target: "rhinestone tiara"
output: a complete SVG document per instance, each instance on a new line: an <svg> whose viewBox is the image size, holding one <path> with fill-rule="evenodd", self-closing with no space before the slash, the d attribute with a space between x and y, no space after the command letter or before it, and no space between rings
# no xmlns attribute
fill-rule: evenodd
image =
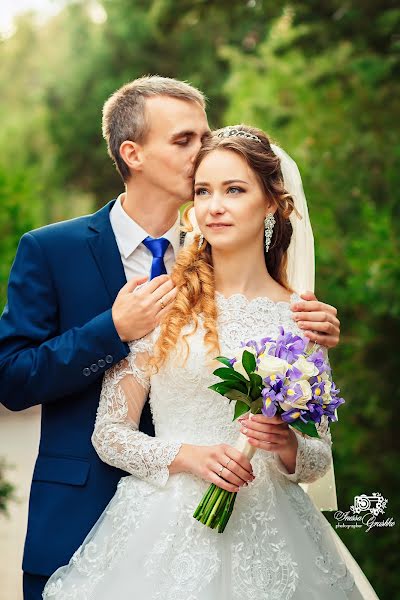
<svg viewBox="0 0 400 600"><path fill-rule="evenodd" d="M217 137L223 138L236 137L240 137L244 138L251 139L260 143L262 143L262 140L258 137L257 136L242 130L240 130L234 127L226 127L217 134Z"/></svg>

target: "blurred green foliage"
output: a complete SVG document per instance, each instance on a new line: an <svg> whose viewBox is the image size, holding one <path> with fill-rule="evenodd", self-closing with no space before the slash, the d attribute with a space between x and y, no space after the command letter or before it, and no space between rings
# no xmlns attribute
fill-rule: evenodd
<svg viewBox="0 0 400 600"><path fill-rule="evenodd" d="M6 480L3 473L6 467L7 466L3 460L0 460L0 516L7 515L7 505L10 500L15 500L14 491L15 491L14 486L7 481Z"/></svg>
<svg viewBox="0 0 400 600"><path fill-rule="evenodd" d="M121 192L121 184L108 157L101 135L101 108L106 98L121 84L149 72L187 80L202 89L209 98L209 119L212 127L243 122L263 128L292 155L300 167L313 223L317 255L317 295L338 308L342 326L341 345L330 355L336 376L347 402L341 411L340 423L333 428L339 508L347 511L355 495L379 490L389 501L385 516L400 519L398 451L394 409L400 396L394 375L399 365L396 339L400 337L399 262L400 108L400 10L396 2L376 0L266 2L261 0L208 2L204 0L103 0L97 4L71 0L57 16L38 26L31 14L18 18L16 34L0 42L0 120L0 203L0 295L5 302L7 277L20 235L33 227L93 210ZM392 599L399 588L397 527L366 532L358 530L337 530L375 587L381 599Z"/></svg>

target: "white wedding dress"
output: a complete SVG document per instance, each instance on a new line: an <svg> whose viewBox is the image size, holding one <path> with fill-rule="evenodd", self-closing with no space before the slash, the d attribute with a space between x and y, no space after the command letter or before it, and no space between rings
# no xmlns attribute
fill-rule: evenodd
<svg viewBox="0 0 400 600"><path fill-rule="evenodd" d="M42 597L48 600L243 600L306 600L377 599L375 593L358 566L327 521L298 483L311 482L325 474L331 462L331 439L329 430L320 430L320 440L298 436L296 471L290 475L275 454L259 450L252 460L255 481L239 491L233 513L224 533L220 534L199 523L192 515L209 484L188 473L169 475L168 466L177 454L182 443L209 445L222 443L235 444L240 426L232 421L233 404L207 387L217 381L207 360L201 323L197 332L187 338L189 349L188 361L184 365L185 345L181 341L160 371L149 379L146 375L145 366L160 330L130 344L131 352L126 359L108 371L105 377L93 437L94 446L103 460L132 474L121 479L116 494L68 565L57 570L47 584ZM249 301L239 293L227 299L217 293L219 313L218 328L222 355L229 356L239 347L241 341L277 335L279 325L295 333L301 333L292 319L289 304L262 297ZM156 433L155 439L138 431L137 426L149 386L151 407Z"/></svg>

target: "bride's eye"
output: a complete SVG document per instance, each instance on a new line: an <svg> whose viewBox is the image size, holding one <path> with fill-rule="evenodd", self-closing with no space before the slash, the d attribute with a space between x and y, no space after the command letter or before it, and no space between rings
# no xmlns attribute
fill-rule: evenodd
<svg viewBox="0 0 400 600"><path fill-rule="evenodd" d="M246 191L242 188L238 186L232 186L228 188L227 187L227 192L230 193L235 193L233 194L242 193Z"/></svg>
<svg viewBox="0 0 400 600"><path fill-rule="evenodd" d="M208 192L209 191L205 188L197 188L195 191L195 195L197 196L201 196L207 194Z"/></svg>

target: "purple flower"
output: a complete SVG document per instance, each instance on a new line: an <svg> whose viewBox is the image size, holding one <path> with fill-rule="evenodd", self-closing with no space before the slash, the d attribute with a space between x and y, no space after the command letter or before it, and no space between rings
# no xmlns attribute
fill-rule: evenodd
<svg viewBox="0 0 400 600"><path fill-rule="evenodd" d="M291 404L295 402L299 399L303 397L303 391L301 387L298 383L294 383L296 384L290 384L287 389L286 394L286 398L285 396L284 401L290 404Z"/></svg>
<svg viewBox="0 0 400 600"><path fill-rule="evenodd" d="M241 342L241 347L247 347L254 348L254 349L258 355L259 355L261 346L260 345L256 340L249 340L245 342Z"/></svg>
<svg viewBox="0 0 400 600"><path fill-rule="evenodd" d="M299 369L295 367L291 367L288 371L287 374L288 378L292 381L296 381L300 379L302 377L302 373Z"/></svg>
<svg viewBox="0 0 400 600"><path fill-rule="evenodd" d="M311 401L307 403L307 404L309 415L311 420L317 423L320 423L322 414L325 414L322 405L313 403L312 401Z"/></svg>
<svg viewBox="0 0 400 600"><path fill-rule="evenodd" d="M295 362L300 355L303 354L308 343L308 340L292 334L291 332L285 333L284 329L280 325L279 329L280 333L275 342L269 339L267 340L273 342L271 347L269 348L268 353L272 355L285 360L290 363ZM264 342L268 339L266 338L263 342Z"/></svg>
<svg viewBox="0 0 400 600"><path fill-rule="evenodd" d="M287 423L291 423L297 420L297 419L301 419L304 423L308 421L302 416L308 411L305 411L300 409L294 408L287 411L284 411L281 415L282 419Z"/></svg>
<svg viewBox="0 0 400 600"><path fill-rule="evenodd" d="M327 362L325 360L324 353L321 349L311 354L307 359L308 361L314 363L318 369L320 375L324 372L330 373L331 369Z"/></svg>
<svg viewBox="0 0 400 600"><path fill-rule="evenodd" d="M312 385L312 392L314 400L318 402L319 404L323 404L323 399L322 397L325 392L326 381L318 381Z"/></svg>
<svg viewBox="0 0 400 600"><path fill-rule="evenodd" d="M277 411L277 407L275 391L271 389L264 388L262 391L262 395L264 400L262 408L262 412L266 417L271 417L275 415Z"/></svg>
<svg viewBox="0 0 400 600"><path fill-rule="evenodd" d="M276 391L277 391L281 390L284 382L286 378L286 376L279 373L269 376L268 376L264 379L264 383L271 387L272 388Z"/></svg>

